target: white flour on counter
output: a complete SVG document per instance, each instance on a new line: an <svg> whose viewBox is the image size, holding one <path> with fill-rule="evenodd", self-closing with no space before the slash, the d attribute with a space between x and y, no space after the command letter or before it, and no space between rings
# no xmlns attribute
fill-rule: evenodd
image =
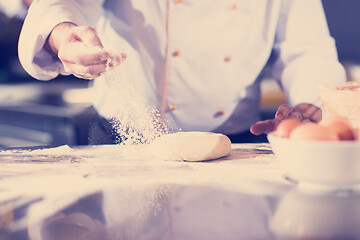
<svg viewBox="0 0 360 240"><path fill-rule="evenodd" d="M231 153L227 156L217 160L205 162L179 162L159 160L152 157L146 143L137 145L117 145L85 146L72 148L65 146L54 148L30 151L23 151L19 150L0 152L0 161L2 165L0 188L0 202L13 202L14 208L20 207L25 203L35 201L29 208L27 220L16 222L16 226L20 229L26 226L27 221L34 223L40 222L60 210L82 198L97 192L102 192L106 196L117 199L125 198L136 189L145 189L150 195L153 191L155 202L159 187L167 189L174 185L205 186L225 189L232 191L258 195L264 195L274 192L281 192L289 187L288 183L282 178L282 173L277 164L268 144L256 145L252 144L234 145ZM148 199L148 205L152 206L152 200ZM38 162L41 157L44 161Z"/></svg>

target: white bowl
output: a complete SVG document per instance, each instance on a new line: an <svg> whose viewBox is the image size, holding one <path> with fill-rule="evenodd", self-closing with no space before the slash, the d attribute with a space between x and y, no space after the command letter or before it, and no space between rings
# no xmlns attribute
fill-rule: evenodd
<svg viewBox="0 0 360 240"><path fill-rule="evenodd" d="M270 133L267 137L274 153L279 162L282 167L284 172L288 177L305 185L309 183L313 184L326 185L330 187L341 188L348 188L358 184L360 184L360 142L356 141L325 141L303 140L293 140L291 139L278 137Z"/></svg>

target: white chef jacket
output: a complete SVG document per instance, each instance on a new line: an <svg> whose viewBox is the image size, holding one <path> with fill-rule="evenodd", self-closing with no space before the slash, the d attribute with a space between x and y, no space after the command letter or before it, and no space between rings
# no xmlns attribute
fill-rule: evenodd
<svg viewBox="0 0 360 240"><path fill-rule="evenodd" d="M345 81L345 75L342 65L338 62L334 39L330 36L322 6L320 0L146 0L39 0L32 3L23 27L19 42L19 57L24 68L32 76L38 79L47 80L66 73L60 61L42 47L52 29L58 24L65 21L96 28L105 48L121 50L128 55L126 62L128 78L136 82L140 92L148 104L161 109L165 119L172 123L174 127L187 131L193 130L222 132L228 134L244 131L259 119L260 79L261 74L272 53L274 57L273 75L280 82L289 103L293 105L303 102L316 103L319 98L317 89L319 84L331 84ZM114 101L108 93L110 90L101 77L93 82L97 93L93 103L98 112L107 119L115 115L113 110Z"/></svg>

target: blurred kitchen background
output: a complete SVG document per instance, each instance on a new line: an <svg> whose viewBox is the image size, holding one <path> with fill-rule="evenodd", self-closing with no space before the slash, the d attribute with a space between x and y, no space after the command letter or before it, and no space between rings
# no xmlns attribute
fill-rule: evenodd
<svg viewBox="0 0 360 240"><path fill-rule="evenodd" d="M62 76L50 81L39 81L32 78L22 69L17 56L17 43L23 20L26 14L26 8L20 6L20 0L0 0L0 136L0 147L16 147L46 145L50 146L67 145L81 145L87 143L87 131L89 120L94 114L88 109L90 105L88 100L91 95L90 81L81 80L71 76ZM360 81L360 0L323 0L323 3L331 34L336 40L340 59L346 70L349 81ZM267 78L263 83L262 112L263 118L271 118L279 105L284 102L284 98L275 82Z"/></svg>

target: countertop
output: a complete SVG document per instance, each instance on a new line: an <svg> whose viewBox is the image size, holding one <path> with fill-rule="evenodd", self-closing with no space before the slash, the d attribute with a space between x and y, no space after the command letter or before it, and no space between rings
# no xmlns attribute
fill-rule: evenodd
<svg viewBox="0 0 360 240"><path fill-rule="evenodd" d="M66 145L54 148L14 148L0 150L0 239L29 239L33 240L78 239L264 239L355 239L360 238L360 194L351 190L321 193L305 191L297 188L296 182L287 179L273 154L270 144L232 144L232 151L228 156L215 160L203 162L177 162L158 160L151 156L147 145L127 146L113 145L70 147Z"/></svg>

